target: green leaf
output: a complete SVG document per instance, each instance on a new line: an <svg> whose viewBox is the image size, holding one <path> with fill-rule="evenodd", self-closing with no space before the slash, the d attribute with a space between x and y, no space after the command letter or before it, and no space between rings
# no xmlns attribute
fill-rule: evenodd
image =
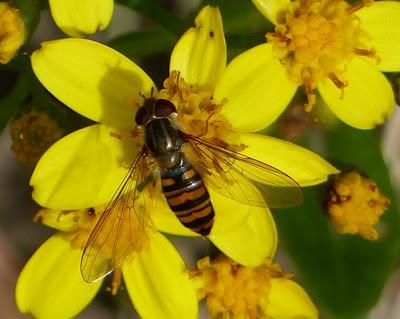
<svg viewBox="0 0 400 319"><path fill-rule="evenodd" d="M39 21L40 13L40 5L39 0L12 0L12 4L19 9L25 25L26 33L26 37L25 42L28 40L35 30Z"/></svg>
<svg viewBox="0 0 400 319"><path fill-rule="evenodd" d="M129 33L113 39L108 44L108 45L130 58L134 60L158 54L163 52L167 52L171 51L178 38L173 34L160 28L155 28L153 29L142 30Z"/></svg>
<svg viewBox="0 0 400 319"><path fill-rule="evenodd" d="M398 206L395 199L395 195L390 183L388 171L381 154L380 143L380 138L376 131L360 131L341 124L333 130L327 132L326 149L328 159L339 168L343 170L356 168L367 175L376 182L381 191L391 199L391 205L382 217L378 230L381 238L375 242L368 241L356 236L338 234L333 229L323 209L323 202L326 185L305 189L305 203L300 207L281 212L275 215L281 243L296 266L296 278L301 282L323 314L328 318L355 319L365 318L370 309L377 303L385 283L388 278L393 271L399 257L400 247L400 218Z"/></svg>
<svg viewBox="0 0 400 319"><path fill-rule="evenodd" d="M225 33L242 33L246 32L251 33L263 31L265 33L273 30L273 26L256 8L250 0L246 1L240 0L207 0L201 2L200 8L208 4L214 6L219 6L223 20L224 28Z"/></svg>
<svg viewBox="0 0 400 319"><path fill-rule="evenodd" d="M32 72L29 65L25 69L18 74L17 79L14 85L9 93L5 96L0 99L0 132L2 131L8 122L18 110L28 97L31 87L33 76Z"/></svg>
<svg viewBox="0 0 400 319"><path fill-rule="evenodd" d="M185 22L178 17L163 7L159 5L152 0L116 0L121 4L135 11L140 14L149 19L160 26L164 27L164 29L169 31L179 36L183 33L186 28Z"/></svg>

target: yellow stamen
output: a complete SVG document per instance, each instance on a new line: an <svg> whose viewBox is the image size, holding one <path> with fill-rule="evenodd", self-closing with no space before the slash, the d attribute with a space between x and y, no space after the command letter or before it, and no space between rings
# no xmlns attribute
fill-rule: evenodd
<svg viewBox="0 0 400 319"><path fill-rule="evenodd" d="M47 149L62 136L62 132L56 121L50 117L46 112L33 109L28 112L23 114L12 122L10 129L11 137L13 142L11 148L15 152L17 160L22 163L36 162Z"/></svg>
<svg viewBox="0 0 400 319"><path fill-rule="evenodd" d="M388 198L381 194L376 184L371 180L354 171L343 174L335 181L330 190L330 198L328 202L327 209L333 226L339 233L346 234L358 234L366 239L372 240L376 240L380 237L374 227L379 222L379 218L389 206L390 202Z"/></svg>
<svg viewBox="0 0 400 319"><path fill-rule="evenodd" d="M0 63L4 64L9 62L13 58L20 47L21 47L25 40L25 27L19 10L14 8L8 3L1 2L0 5Z"/></svg>
<svg viewBox="0 0 400 319"><path fill-rule="evenodd" d="M186 133L209 140L222 146L231 148L236 151L242 150L244 146L230 139L230 131L232 127L226 118L218 114L227 100L217 101L213 99L212 92L202 90L201 88L187 84L178 71L172 71L170 75L164 82L164 87L159 94L159 98L164 98L173 102L176 107L178 112L177 121L179 125Z"/></svg>
<svg viewBox="0 0 400 319"><path fill-rule="evenodd" d="M295 0L290 3L280 16L274 32L266 35L267 40L272 43L278 58L286 68L291 79L298 85L304 85L308 101L306 105L306 111L310 111L315 102L314 89L323 81L330 79L341 91L342 96L347 84L345 80L345 65L356 55L362 55L379 60L373 48L364 48L362 38L367 36L362 28L359 18L353 13L362 7L368 5L371 1L365 1L352 5L343 0Z"/></svg>
<svg viewBox="0 0 400 319"><path fill-rule="evenodd" d="M201 258L197 263L197 268L191 272L191 277L198 289L198 300L205 298L206 306L212 318L230 318L234 319L245 318L264 318L266 308L268 304L268 296L270 289L270 278L277 278L288 277L281 270L279 266L267 263L257 267L247 267L238 264L223 255L220 255L211 261L209 257Z"/></svg>

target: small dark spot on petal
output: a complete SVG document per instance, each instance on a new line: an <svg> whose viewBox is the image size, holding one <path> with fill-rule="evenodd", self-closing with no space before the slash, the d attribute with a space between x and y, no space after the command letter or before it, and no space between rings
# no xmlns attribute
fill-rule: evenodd
<svg viewBox="0 0 400 319"><path fill-rule="evenodd" d="M212 38L214 37L214 32L212 31L209 32L209 37Z"/></svg>
<svg viewBox="0 0 400 319"><path fill-rule="evenodd" d="M91 215L95 213L95 209L93 208L89 208L88 211L88 215Z"/></svg>

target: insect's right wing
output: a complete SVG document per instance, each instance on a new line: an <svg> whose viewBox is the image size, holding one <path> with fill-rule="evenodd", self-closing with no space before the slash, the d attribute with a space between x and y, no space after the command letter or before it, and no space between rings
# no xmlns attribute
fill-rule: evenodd
<svg viewBox="0 0 400 319"><path fill-rule="evenodd" d="M145 184L149 171L146 159L146 153L143 147L136 157L124 179L121 183L113 197L105 208L100 218L92 231L90 236L85 246L81 261L81 272L83 279L87 282L93 282L102 278L121 265L125 258L141 244L140 240L144 238L145 231L150 222L147 218L148 214L144 211L149 204L149 198L145 195L143 183Z"/></svg>
<svg viewBox="0 0 400 319"><path fill-rule="evenodd" d="M189 134L182 133L184 137L189 143L193 151L195 156L203 168L203 176L206 185L224 196L242 203L252 206L275 208L289 207L297 205L301 203L303 199L301 188L297 182L289 176L280 170L268 164L234 151L222 147L218 145Z"/></svg>

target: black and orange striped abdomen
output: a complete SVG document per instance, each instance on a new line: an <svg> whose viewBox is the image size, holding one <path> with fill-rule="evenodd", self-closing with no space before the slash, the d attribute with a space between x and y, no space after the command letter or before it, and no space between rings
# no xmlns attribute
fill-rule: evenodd
<svg viewBox="0 0 400 319"><path fill-rule="evenodd" d="M200 175L188 161L183 156L180 164L173 168L163 168L161 171L161 178L162 190L172 211L174 212L182 224L193 231L202 235L208 235L212 228L214 217L214 210L207 190Z"/></svg>

